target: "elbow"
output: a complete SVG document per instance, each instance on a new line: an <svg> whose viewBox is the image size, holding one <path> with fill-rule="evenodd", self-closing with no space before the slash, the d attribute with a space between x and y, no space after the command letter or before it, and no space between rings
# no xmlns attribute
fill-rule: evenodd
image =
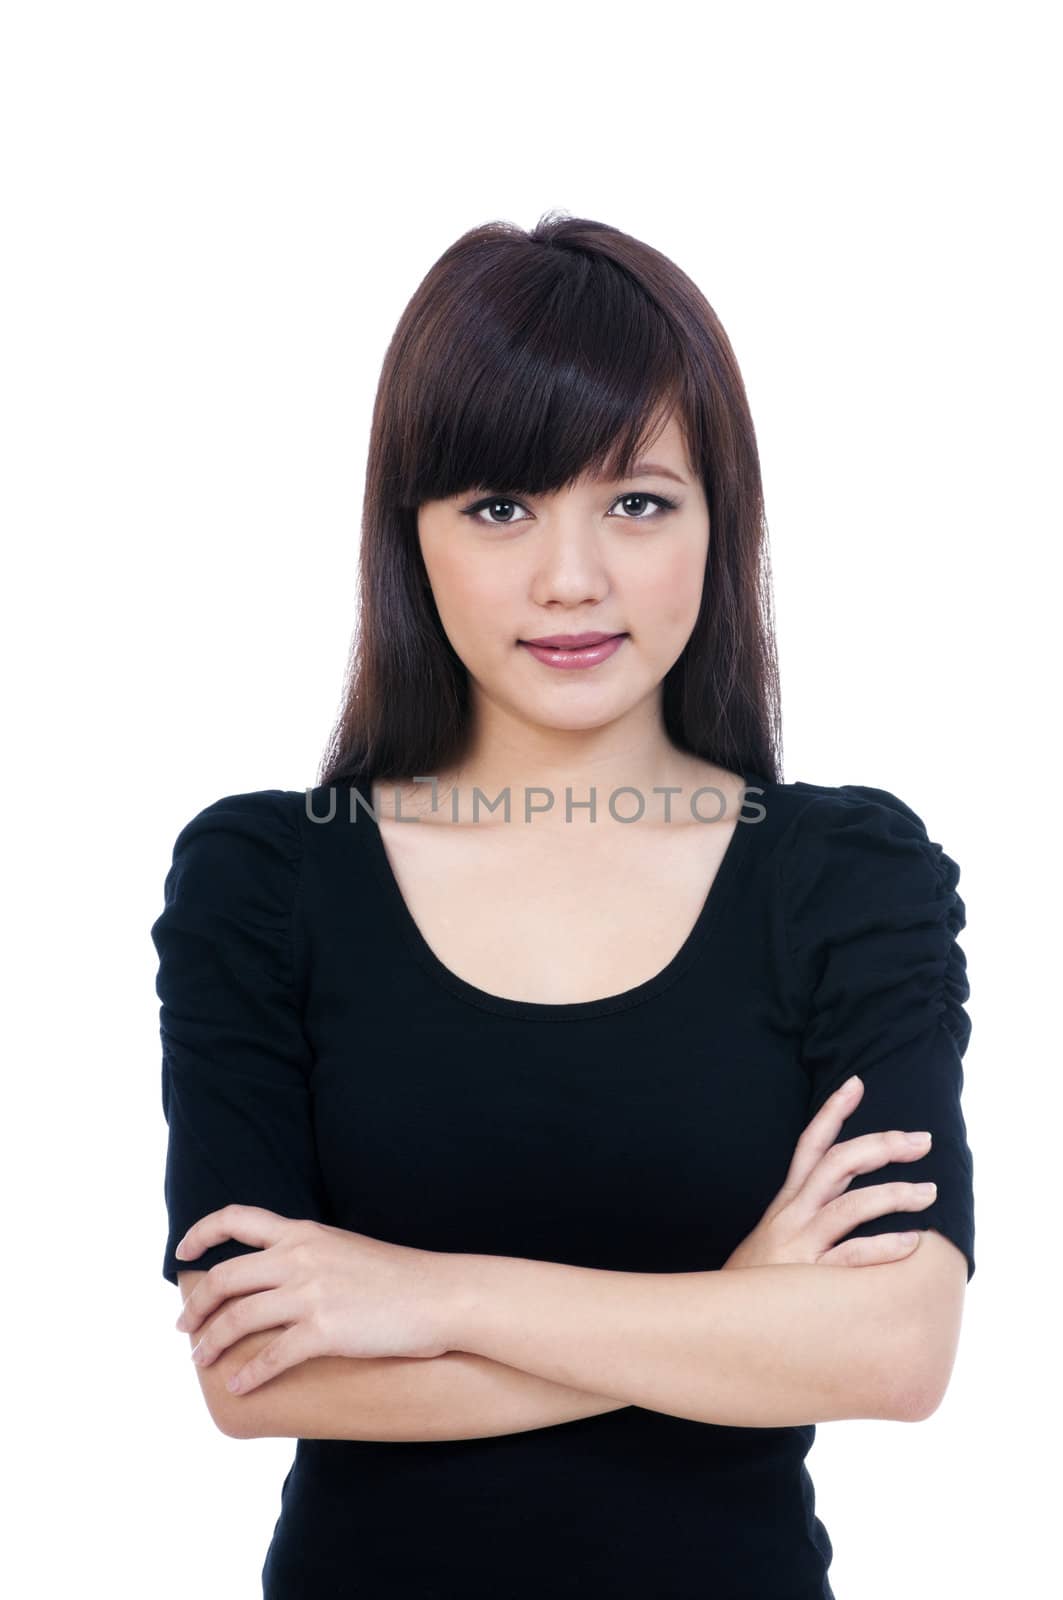
<svg viewBox="0 0 1063 1600"><path fill-rule="evenodd" d="M889 1267L899 1291L889 1296L889 1341L894 1352L887 1386L896 1418L905 1421L925 1421L939 1409L948 1390L959 1347L967 1277L967 1259L954 1243L932 1229L926 1232L914 1257Z"/></svg>
<svg viewBox="0 0 1063 1600"><path fill-rule="evenodd" d="M891 1420L903 1422L924 1422L937 1411L943 1398L943 1394L931 1389L914 1390L895 1406L891 1414Z"/></svg>
<svg viewBox="0 0 1063 1600"><path fill-rule="evenodd" d="M234 1439L250 1439L258 1436L258 1429L255 1425L259 1409L254 1403L255 1392L245 1396L235 1396L224 1386L231 1372L237 1370L238 1364L217 1363L200 1373L200 1385L209 1414L215 1426L224 1436Z"/></svg>
<svg viewBox="0 0 1063 1600"><path fill-rule="evenodd" d="M276 1417L275 1386L284 1383L287 1373L245 1394L233 1394L227 1387L228 1380L268 1343L276 1330L260 1330L239 1340L207 1367L197 1369L201 1390L212 1420L222 1434L232 1439L246 1439L273 1436Z"/></svg>
<svg viewBox="0 0 1063 1600"><path fill-rule="evenodd" d="M241 1415L239 1407L225 1407L216 1413L212 1410L211 1415L216 1427L225 1436L232 1439L250 1439L258 1436L251 1424L251 1419L247 1414Z"/></svg>
<svg viewBox="0 0 1063 1600"><path fill-rule="evenodd" d="M933 1359L933 1345L918 1330L892 1347L884 1374L881 1378L882 1416L891 1420L906 1422L925 1421L939 1409L945 1397L951 1375L951 1361L946 1364Z"/></svg>
<svg viewBox="0 0 1063 1600"><path fill-rule="evenodd" d="M225 1387L228 1377L246 1363L245 1356L233 1362L224 1370L219 1372L212 1393L207 1397L209 1410L216 1427L228 1438L243 1440L274 1436L271 1400L266 1386L244 1395L234 1395Z"/></svg>
<svg viewBox="0 0 1063 1600"><path fill-rule="evenodd" d="M901 1400L896 1420L911 1422L921 1422L929 1419L941 1406L948 1388L948 1378L935 1373L921 1375L910 1383Z"/></svg>

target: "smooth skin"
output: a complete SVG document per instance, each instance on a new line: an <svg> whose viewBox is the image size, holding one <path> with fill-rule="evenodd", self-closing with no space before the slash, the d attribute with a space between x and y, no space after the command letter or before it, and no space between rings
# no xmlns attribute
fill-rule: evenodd
<svg viewBox="0 0 1063 1600"><path fill-rule="evenodd" d="M505 1384L524 1426L546 1425L575 1405L615 1410L618 1400L721 1422L727 1416L924 1415L940 1401L954 1360L967 1278L963 1253L932 1229L913 1247L890 1235L836 1245L860 1219L919 1206L906 1184L843 1192L852 1174L908 1157L893 1130L834 1146L847 1110L833 1095L800 1140L785 1190L721 1273L652 1276L600 1273L548 1263L417 1251L251 1207L229 1206L196 1223L187 1239L195 1252L228 1237L259 1246L257 1253L179 1276L194 1341L202 1345L201 1383L218 1426L239 1436L389 1437L390 1417L431 1437L466 1437ZM442 625L469 672L474 735L467 759L432 785L391 786L397 808L431 826L410 826L381 812L381 835L407 907L428 943L448 968L489 993L538 1003L571 1003L622 992L658 973L686 940L736 824L742 777L677 750L664 734L660 683L688 640L700 603L710 531L708 505L675 417L669 417L642 454L655 468L623 483L585 479L550 496L508 501L500 484L420 507L420 547ZM531 657L520 640L590 630L627 634L619 650L592 670L557 671ZM619 822L608 807L616 788L635 789L646 807L636 823ZM512 794L512 821L475 813L473 791ZM727 1395L712 1392L708 1369L728 1372ZM321 1433L325 1414L342 1418L346 1433ZM847 1331L846 1356L831 1344L830 1327ZM245 1366L239 1395L224 1387ZM506 1327L503 1314L520 1312L520 1330ZM475 894L477 918L459 914ZM875 1264L875 1274L838 1269Z"/></svg>

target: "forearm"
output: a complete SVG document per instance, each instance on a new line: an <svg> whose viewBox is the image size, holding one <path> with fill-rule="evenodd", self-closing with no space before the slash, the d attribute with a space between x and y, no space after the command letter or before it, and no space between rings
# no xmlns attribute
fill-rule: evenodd
<svg viewBox="0 0 1063 1600"><path fill-rule="evenodd" d="M624 1409L626 1401L570 1387L469 1352L454 1351L435 1358L352 1359L339 1357L314 1358L284 1372L244 1396L231 1396L225 1403L225 1431L237 1437L276 1437L404 1442L470 1439L516 1433ZM244 1338L225 1353L226 1368L234 1371L275 1336L275 1329Z"/></svg>
<svg viewBox="0 0 1063 1600"><path fill-rule="evenodd" d="M906 1279L892 1276L889 1264L855 1270L818 1264L773 1265L742 1270L663 1274L614 1272L513 1257L454 1255L448 1268L448 1338L453 1346L578 1389L593 1388L629 1404L688 1419L729 1426L779 1427L853 1418L907 1417L917 1355L912 1333L916 1320Z"/></svg>

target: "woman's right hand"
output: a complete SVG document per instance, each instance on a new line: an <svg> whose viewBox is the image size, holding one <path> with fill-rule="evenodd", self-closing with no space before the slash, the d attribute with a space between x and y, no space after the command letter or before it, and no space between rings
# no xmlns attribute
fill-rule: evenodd
<svg viewBox="0 0 1063 1600"><path fill-rule="evenodd" d="M932 1203L937 1191L921 1193L919 1184L899 1181L847 1190L853 1175L874 1170L890 1162L916 1161L929 1152L931 1140L914 1145L903 1130L869 1133L837 1144L834 1140L863 1095L863 1082L858 1077L839 1087L806 1127L799 1140L785 1182L756 1227L734 1250L721 1270L794 1263L864 1266L902 1259L915 1252L921 1235L907 1243L899 1232L837 1242L864 1220L901 1211L917 1211Z"/></svg>

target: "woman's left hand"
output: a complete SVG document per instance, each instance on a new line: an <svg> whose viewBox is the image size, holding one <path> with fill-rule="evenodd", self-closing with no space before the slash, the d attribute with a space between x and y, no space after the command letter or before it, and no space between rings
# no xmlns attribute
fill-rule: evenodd
<svg viewBox="0 0 1063 1600"><path fill-rule="evenodd" d="M176 1327L191 1333L217 1311L192 1354L203 1367L248 1333L265 1329L283 1329L228 1381L230 1390L246 1393L288 1369L317 1356L373 1357L436 1357L452 1348L447 1335L455 1256L398 1245L309 1220L293 1220L261 1207L231 1204L196 1221L178 1247L181 1260L193 1265L195 1257L212 1246L231 1238L260 1248L212 1266L189 1294Z"/></svg>

